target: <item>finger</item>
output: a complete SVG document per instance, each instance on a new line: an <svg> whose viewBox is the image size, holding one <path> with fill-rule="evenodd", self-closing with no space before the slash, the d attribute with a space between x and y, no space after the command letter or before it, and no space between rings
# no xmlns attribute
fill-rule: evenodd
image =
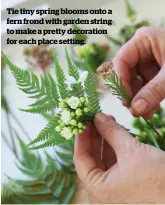
<svg viewBox="0 0 165 205"><path fill-rule="evenodd" d="M98 113L95 117L94 123L98 130L98 131L103 138L107 141L109 145L111 145L116 154L117 158L122 152L122 156L128 147L128 151L130 149L131 145L132 145L135 143L135 139L120 125L116 123L111 116L108 116L102 113ZM132 146L131 150L132 148L135 146Z"/></svg>
<svg viewBox="0 0 165 205"><path fill-rule="evenodd" d="M92 172L95 172L95 174L102 172L102 170L98 168L97 169L97 164L92 152L92 140L91 125L85 129L83 133L76 137L75 145L74 160L75 165L77 173L82 181L86 181L89 174L90 176Z"/></svg>
<svg viewBox="0 0 165 205"><path fill-rule="evenodd" d="M135 116L137 117L142 116L146 114L151 111L153 111L155 107L159 105L161 101L165 98L165 64L164 66L156 76L140 90L134 98L131 104L132 111L134 115Z"/></svg>
<svg viewBox="0 0 165 205"><path fill-rule="evenodd" d="M92 150L93 156L96 161L97 167L102 169L105 170L105 167L103 162L101 158L102 154L101 153L101 149L102 139L94 125L92 123L91 128L92 135L91 133L92 139Z"/></svg>
<svg viewBox="0 0 165 205"><path fill-rule="evenodd" d="M150 61L148 62L144 62L138 65L138 69L139 73L143 78L146 83L153 79L158 73L160 70L160 68L156 62L152 62Z"/></svg>
<svg viewBox="0 0 165 205"><path fill-rule="evenodd" d="M136 77L137 73L137 65L141 62L146 62L152 59L154 59L151 47L151 43L147 35L149 36L151 32L151 28L149 27L144 27L140 29L136 32L136 33L131 40L128 41L120 50L116 56L113 61L115 70L116 70L117 75L121 77L123 81L123 83L127 90L132 94L132 83ZM133 95L129 96L132 97L132 96Z"/></svg>
<svg viewBox="0 0 165 205"><path fill-rule="evenodd" d="M153 116L153 112L148 112L150 113L145 114L143 117L147 120L151 120Z"/></svg>
<svg viewBox="0 0 165 205"><path fill-rule="evenodd" d="M155 111L156 111L160 110L160 105L157 106L153 109L154 111L151 111L146 114L145 113L145 117L144 115L143 117L148 120L152 119L154 112Z"/></svg>

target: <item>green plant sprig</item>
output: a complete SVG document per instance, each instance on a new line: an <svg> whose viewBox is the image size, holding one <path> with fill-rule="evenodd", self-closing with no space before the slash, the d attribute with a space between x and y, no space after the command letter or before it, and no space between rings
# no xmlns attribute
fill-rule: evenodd
<svg viewBox="0 0 165 205"><path fill-rule="evenodd" d="M111 69L111 77L105 77L104 80L107 81L107 85L106 83L107 87L108 87L112 89L112 94L116 96L117 96L117 98L123 101L128 101L126 102L131 103L131 99L132 100L128 95L126 92L126 90L123 84L121 77L119 78L113 69L112 71Z"/></svg>
<svg viewBox="0 0 165 205"><path fill-rule="evenodd" d="M118 77L114 70L111 68L113 67L112 63L108 62L106 62L100 66L97 70L97 72L101 73L103 78L107 83L106 86L107 86L112 89L112 94L116 96L117 96L117 98L123 101L125 101L129 103L130 104L132 100L133 99L129 97L127 93L127 91L123 84L122 79L121 77ZM161 136L158 131L154 128L153 124L148 120L147 120L142 117L144 121L145 121L149 128L150 129L154 132L150 134L154 145L155 147L160 148L159 144L157 140L157 138L158 137L160 140ZM155 135L156 134L157 137L156 138ZM165 140L164 137L163 140Z"/></svg>

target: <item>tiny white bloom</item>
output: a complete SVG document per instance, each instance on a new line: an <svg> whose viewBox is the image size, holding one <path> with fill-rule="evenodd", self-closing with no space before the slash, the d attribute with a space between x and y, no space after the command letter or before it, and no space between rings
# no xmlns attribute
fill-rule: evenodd
<svg viewBox="0 0 165 205"><path fill-rule="evenodd" d="M62 111L61 114L61 119L65 124L69 124L70 120L71 120L71 116L69 111Z"/></svg>
<svg viewBox="0 0 165 205"><path fill-rule="evenodd" d="M79 79L79 82L83 83L84 82L85 82L88 76L88 72L86 71L84 71L81 75Z"/></svg>
<svg viewBox="0 0 165 205"><path fill-rule="evenodd" d="M78 109L76 108L80 105L80 101L78 97L76 97L72 96L68 101L68 105L73 109Z"/></svg>
<svg viewBox="0 0 165 205"><path fill-rule="evenodd" d="M66 127L64 127L60 134L67 140L70 140L72 138L73 134L70 128Z"/></svg>

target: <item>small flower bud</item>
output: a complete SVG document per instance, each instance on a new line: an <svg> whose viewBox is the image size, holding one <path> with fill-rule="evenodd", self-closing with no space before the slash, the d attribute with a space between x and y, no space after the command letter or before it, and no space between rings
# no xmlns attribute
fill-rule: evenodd
<svg viewBox="0 0 165 205"><path fill-rule="evenodd" d="M78 130L79 129L75 129L72 131L73 135L77 135L79 133Z"/></svg>
<svg viewBox="0 0 165 205"><path fill-rule="evenodd" d="M82 111L79 107L76 111L76 115L79 116L83 115L82 114Z"/></svg>
<svg viewBox="0 0 165 205"><path fill-rule="evenodd" d="M75 117L75 113L73 112L71 112L71 117Z"/></svg>
<svg viewBox="0 0 165 205"><path fill-rule="evenodd" d="M80 99L81 103L85 103L86 99L84 97L80 97Z"/></svg>
<svg viewBox="0 0 165 205"><path fill-rule="evenodd" d="M61 129L62 128L66 125L62 122L60 124Z"/></svg>
<svg viewBox="0 0 165 205"><path fill-rule="evenodd" d="M85 124L84 126L83 124L83 131L86 127Z"/></svg>
<svg viewBox="0 0 165 205"><path fill-rule="evenodd" d="M67 107L67 103L66 105L65 101L61 101L59 104L60 107L62 108L66 108Z"/></svg>
<svg viewBox="0 0 165 205"><path fill-rule="evenodd" d="M58 126L54 129L58 132L61 132L62 128L61 130L61 126Z"/></svg>
<svg viewBox="0 0 165 205"><path fill-rule="evenodd" d="M83 124L82 123L78 123L78 128L83 128Z"/></svg>
<svg viewBox="0 0 165 205"><path fill-rule="evenodd" d="M76 126L77 124L76 120L71 120L70 123L71 125Z"/></svg>
<svg viewBox="0 0 165 205"><path fill-rule="evenodd" d="M109 62L104 62L102 65L97 68L97 72L99 73L103 73L107 72L111 69L113 68L113 63Z"/></svg>
<svg viewBox="0 0 165 205"><path fill-rule="evenodd" d="M79 129L78 132L80 134L84 131L81 129Z"/></svg>
<svg viewBox="0 0 165 205"><path fill-rule="evenodd" d="M86 106L84 109L85 114L86 113L90 112L89 111L89 110Z"/></svg>

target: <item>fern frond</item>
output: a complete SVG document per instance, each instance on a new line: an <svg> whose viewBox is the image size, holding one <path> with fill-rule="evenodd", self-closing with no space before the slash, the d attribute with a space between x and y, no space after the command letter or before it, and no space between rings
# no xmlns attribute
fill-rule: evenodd
<svg viewBox="0 0 165 205"><path fill-rule="evenodd" d="M68 54L67 48L65 48L66 57L68 65L68 71L69 75L73 77L74 79L78 81L79 77L79 75L78 71L74 65L73 64Z"/></svg>
<svg viewBox="0 0 165 205"><path fill-rule="evenodd" d="M76 187L75 182L74 184L74 179L71 175L71 177L69 177L69 181L68 185L69 189L66 189L60 202L60 204L66 204L70 203L70 202L73 197Z"/></svg>
<svg viewBox="0 0 165 205"><path fill-rule="evenodd" d="M89 103L90 111L94 114L95 114L101 111L101 110L98 97L96 90L94 76L93 72L91 70L90 66L86 61L86 68L88 72L88 76L85 82L85 89L87 96L88 101Z"/></svg>
<svg viewBox="0 0 165 205"><path fill-rule="evenodd" d="M13 74L20 89L24 92L28 94L40 94L44 95L45 93L46 92L42 89L41 89L39 80L37 76L33 73L26 70L24 70L16 66L8 59L6 55L2 52L2 56L4 60L9 67Z"/></svg>
<svg viewBox="0 0 165 205"><path fill-rule="evenodd" d="M73 163L74 147L74 138L71 139L71 140L64 143L60 144L54 148L55 150L55 158L58 163L59 163L60 167L65 169L66 170L70 172L75 172L74 161Z"/></svg>
<svg viewBox="0 0 165 205"><path fill-rule="evenodd" d="M52 147L56 145L61 144L65 142L65 140L58 132L54 131L53 131L51 135L49 135L49 138L45 140L45 142L41 144L37 145L33 147L28 148L31 150L34 150L48 147Z"/></svg>
<svg viewBox="0 0 165 205"><path fill-rule="evenodd" d="M49 91L50 95L51 97L52 95L52 98L56 105L58 105L60 96L59 95L58 91L57 86L54 80L50 74L48 74L49 82L50 93Z"/></svg>
<svg viewBox="0 0 165 205"><path fill-rule="evenodd" d="M45 112L47 112L55 108L57 106L52 102L53 103L49 102L47 104L47 102L42 104L40 100L38 103L39 105L31 107L33 108L27 109L20 109L18 110L22 111L34 114L41 114Z"/></svg>
<svg viewBox="0 0 165 205"><path fill-rule="evenodd" d="M68 96L68 92L67 88L66 79L65 75L59 63L55 53L53 51L54 60L55 68L55 72L57 80L59 91L61 98L64 99Z"/></svg>
<svg viewBox="0 0 165 205"><path fill-rule="evenodd" d="M51 137L54 131L54 130L58 123L59 117L56 116L54 117L50 120L49 121L45 128L42 130L40 132L38 136L27 145L29 146L35 143L46 140L50 137Z"/></svg>

